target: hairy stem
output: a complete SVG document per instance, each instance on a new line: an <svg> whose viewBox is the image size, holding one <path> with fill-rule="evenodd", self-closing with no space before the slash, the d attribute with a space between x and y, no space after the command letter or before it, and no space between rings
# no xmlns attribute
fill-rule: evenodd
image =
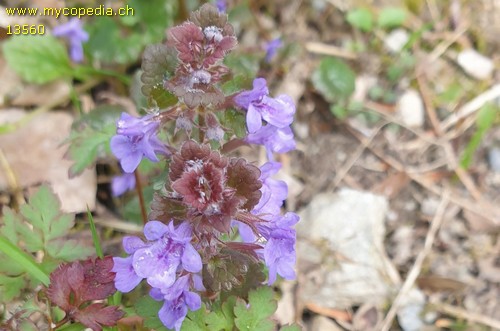
<svg viewBox="0 0 500 331"><path fill-rule="evenodd" d="M136 182L136 189L139 199L139 201L141 212L143 223L146 224L147 222L147 215L145 203L143 193L140 176L138 169L134 170L134 174Z"/></svg>

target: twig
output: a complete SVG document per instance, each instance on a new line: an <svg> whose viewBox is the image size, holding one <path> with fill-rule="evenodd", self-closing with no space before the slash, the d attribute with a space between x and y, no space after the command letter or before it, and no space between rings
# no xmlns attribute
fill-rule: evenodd
<svg viewBox="0 0 500 331"><path fill-rule="evenodd" d="M425 75L425 67L420 66L416 70L416 79L420 92L422 96L426 111L433 128L437 136L442 136L442 129L437 115L430 96L430 93Z"/></svg>
<svg viewBox="0 0 500 331"><path fill-rule="evenodd" d="M340 183L344 178L349 171L362 154L368 145L369 146L375 137L386 124L389 123L385 122L377 127L369 137L362 139L356 150L342 167L337 173L333 182L329 186L329 191L335 189Z"/></svg>
<svg viewBox="0 0 500 331"><path fill-rule="evenodd" d="M15 200L16 208L25 203L25 200L20 188L17 178L8 161L4 154L2 149L0 149L0 164L4 171L7 183L13 195Z"/></svg>
<svg viewBox="0 0 500 331"><path fill-rule="evenodd" d="M444 151L448 159L447 164L450 170L453 170L462 183L474 198L476 200L480 200L481 194L469 174L460 167L452 147L448 140L446 140L446 135L441 137L440 135L442 128L438 122L436 123L435 131L437 135L437 139L432 140L419 131L406 126L400 121L393 116L387 113L375 103L371 102L366 102L365 107L376 112L381 115L387 120L397 124L403 127L416 135L424 141L442 148ZM406 173L415 172L405 168Z"/></svg>
<svg viewBox="0 0 500 331"><path fill-rule="evenodd" d="M335 46L317 42L308 42L305 46L307 51L318 54L325 55L329 55L342 58L351 59L357 59L357 54L340 48Z"/></svg>
<svg viewBox="0 0 500 331"><path fill-rule="evenodd" d="M446 130L461 120L469 116L481 108L486 103L500 97L500 83L487 90L470 101L462 107L456 112L448 116L446 120L441 123L442 130Z"/></svg>
<svg viewBox="0 0 500 331"><path fill-rule="evenodd" d="M421 271L423 263L428 254L431 252L433 243L439 229L443 221L446 208L449 202L449 192L445 190L441 199L441 200L426 237L423 250L419 253L414 264L393 303L385 318L382 322L381 331L388 331L396 315L397 311L400 307L406 295L413 286Z"/></svg>
<svg viewBox="0 0 500 331"><path fill-rule="evenodd" d="M132 223L126 222L121 221L116 219L104 219L94 218L94 223L105 227L108 228L128 233L136 234L141 233L142 229L142 227Z"/></svg>
<svg viewBox="0 0 500 331"><path fill-rule="evenodd" d="M439 304L431 304L434 308L442 313L456 317L465 319L471 322L479 323L490 327L497 330L500 330L500 321L484 315L476 313L466 311L465 309L447 304L441 303Z"/></svg>
<svg viewBox="0 0 500 331"><path fill-rule="evenodd" d="M469 26L467 25L463 25L448 39L443 41L434 48L434 49L429 55L427 59L428 63L433 62L446 52L447 49L454 43L468 30Z"/></svg>

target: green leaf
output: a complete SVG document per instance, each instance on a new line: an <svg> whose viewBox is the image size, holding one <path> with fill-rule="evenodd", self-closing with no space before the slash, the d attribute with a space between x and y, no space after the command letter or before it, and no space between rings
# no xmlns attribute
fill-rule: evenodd
<svg viewBox="0 0 500 331"><path fill-rule="evenodd" d="M387 7L382 10L379 14L378 21L378 25L382 28L394 28L403 25L407 17L407 12L403 8L391 7Z"/></svg>
<svg viewBox="0 0 500 331"><path fill-rule="evenodd" d="M226 56L224 60L224 64L229 67L232 71L233 75L242 75L248 77L256 77L260 66L259 64L261 57L251 52L245 53L241 53L233 52Z"/></svg>
<svg viewBox="0 0 500 331"><path fill-rule="evenodd" d="M59 260L70 261L86 257L92 254L90 247L83 246L74 240L63 239L69 232L74 225L74 216L70 214L64 214L60 212L60 204L56 195L50 190L48 186L43 185L34 193L27 204L21 206L21 215L19 215L7 212L8 223L14 216L16 220L15 228L19 241L22 241L29 252L35 252L43 249L50 256ZM32 229L25 225L24 220L32 225ZM12 231L9 226L7 232ZM1 233L5 234L3 228Z"/></svg>
<svg viewBox="0 0 500 331"><path fill-rule="evenodd" d="M300 331L302 330L301 327L295 324L291 324L293 325L287 325L281 328L280 327L280 331Z"/></svg>
<svg viewBox="0 0 500 331"><path fill-rule="evenodd" d="M51 191L47 185L42 185L32 196L29 201L29 204L22 205L20 209L23 216L36 228L42 231L45 238L50 236L52 224L56 227L59 225L55 225L59 220L59 200ZM67 229L72 227L73 223L68 225L65 221L62 225Z"/></svg>
<svg viewBox="0 0 500 331"><path fill-rule="evenodd" d="M235 110L235 109L230 108L223 112L221 120L221 124L225 127L231 129L238 138L243 138L247 135L245 115L242 113Z"/></svg>
<svg viewBox="0 0 500 331"><path fill-rule="evenodd" d="M46 252L53 258L65 261L73 261L86 258L93 255L94 251L91 247L82 245L75 240L54 240L56 241L51 241L46 244Z"/></svg>
<svg viewBox="0 0 500 331"><path fill-rule="evenodd" d="M251 76L249 76L242 74L238 74L240 75L236 75L226 82L222 84L222 90L226 96L240 91L248 88L252 86L252 81Z"/></svg>
<svg viewBox="0 0 500 331"><path fill-rule="evenodd" d="M248 309L247 304L243 299L238 299L234 308L235 317L235 325L240 330L270 331L274 329L275 323L269 319L276 310L277 306L272 289L268 287L261 287L249 293Z"/></svg>
<svg viewBox="0 0 500 331"><path fill-rule="evenodd" d="M0 275L0 302L10 302L21 294L21 292L27 285L25 278L21 275L22 276L17 276L11 277L4 275Z"/></svg>
<svg viewBox="0 0 500 331"><path fill-rule="evenodd" d="M85 45L95 59L108 63L117 63L126 64L136 61L139 57L143 49L146 45L162 41L166 28L172 25L175 12L175 2L171 1L157 0L150 0L146 1L138 0L129 0L128 6L134 9L134 15L120 16L118 21L108 17L102 16L95 19L92 24L88 26L89 40Z"/></svg>
<svg viewBox="0 0 500 331"><path fill-rule="evenodd" d="M205 318L207 314L205 305L202 302L201 308L195 311L189 311L189 312L186 318L183 322L181 329L181 331L189 331L193 330L206 331L215 331L215 330L208 328L205 322Z"/></svg>
<svg viewBox="0 0 500 331"><path fill-rule="evenodd" d="M471 139L462 154L460 164L463 169L468 169L472 163L474 154L477 149L482 141L482 139L487 132L492 126L496 117L500 113L498 107L490 103L486 103L479 111L476 120L476 124L477 128Z"/></svg>
<svg viewBox="0 0 500 331"><path fill-rule="evenodd" d="M175 1L153 0L146 1L142 0L129 0L128 5L134 9L134 15L127 16L128 22L123 22L129 25L132 23L143 37L144 41L143 45L159 42L164 38L165 29L173 24L174 16L176 12Z"/></svg>
<svg viewBox="0 0 500 331"><path fill-rule="evenodd" d="M314 86L328 101L332 102L347 98L353 93L355 86L355 73L351 70L349 66L339 59L331 57L327 57L322 60L320 64L313 73L312 80Z"/></svg>
<svg viewBox="0 0 500 331"><path fill-rule="evenodd" d="M163 84L165 80L173 76L177 62L177 56L176 51L172 48L162 44L154 44L148 46L144 51L141 68L143 72L141 76L141 80L144 84L141 90L146 97L148 102L148 106L153 107L165 108L176 104L178 100L176 96L164 89Z"/></svg>
<svg viewBox="0 0 500 331"><path fill-rule="evenodd" d="M366 32L370 32L373 28L373 17L372 12L365 8L357 8L359 9L354 9L348 12L346 19L351 25L361 30Z"/></svg>
<svg viewBox="0 0 500 331"><path fill-rule="evenodd" d="M116 132L116 123L123 109L117 106L111 106L107 105L97 107L91 112L83 116L73 124L69 139L69 146L67 154L75 163L71 167L69 171L70 177L78 175L85 169L93 165L96 160L99 156L103 156L110 153L109 142L111 138Z"/></svg>
<svg viewBox="0 0 500 331"><path fill-rule="evenodd" d="M345 107L341 105L336 104L332 104L331 106L330 104L330 112L336 117L340 119L346 119L349 114L349 110Z"/></svg>
<svg viewBox="0 0 500 331"><path fill-rule="evenodd" d="M88 26L89 40L84 46L90 51L94 59L107 63L115 63L126 64L135 61L139 56L144 45L139 34L129 34L125 39L122 33L121 28L116 21L109 17L101 16L94 19L93 24Z"/></svg>
<svg viewBox="0 0 500 331"><path fill-rule="evenodd" d="M226 301L222 305L218 304L213 305L211 311L205 319L209 329L214 331L218 331L222 330L227 331L232 331L234 327L234 314L233 310L236 303L236 297L232 296L226 299Z"/></svg>
<svg viewBox="0 0 500 331"><path fill-rule="evenodd" d="M0 235L0 252L2 252L6 255L11 259L15 261L27 272L35 278L42 283L47 286L50 282L49 277L40 267L34 260L33 257L21 251L18 247L14 245L4 237Z"/></svg>
<svg viewBox="0 0 500 331"><path fill-rule="evenodd" d="M70 61L68 57L66 49L61 42L51 36L22 36L18 35L4 42L3 49L4 54L9 66L13 69L25 80L32 83L43 84L62 77L70 77L72 71Z"/></svg>
<svg viewBox="0 0 500 331"><path fill-rule="evenodd" d="M144 326L159 331L165 331L167 330L163 325L158 316L158 313L163 304L162 302L156 301L149 296L142 297L135 303L134 308L136 312L139 316L143 317L144 321Z"/></svg>

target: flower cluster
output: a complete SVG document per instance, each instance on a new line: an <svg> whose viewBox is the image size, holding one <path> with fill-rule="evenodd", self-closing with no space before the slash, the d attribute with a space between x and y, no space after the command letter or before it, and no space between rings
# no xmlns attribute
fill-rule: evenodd
<svg viewBox="0 0 500 331"><path fill-rule="evenodd" d="M227 15L207 3L191 16L189 21L169 30L167 45L155 45L148 48L144 56L142 80L147 88L143 90L147 97L155 99L160 91L174 97L157 115L147 115L139 119L123 113L117 124L117 134L111 139L111 148L126 174L113 180L113 193L119 194L134 186L135 179L132 175L143 157L157 162L159 153L168 156L168 175L162 188L155 193L144 229L144 239L130 235L122 240L127 257L114 257L115 287L122 292L129 292L145 280L150 287L150 296L164 304L157 314L165 326L179 330L188 312L199 309L203 300L208 302L218 297L233 295L247 296L249 290L265 283L264 264L269 269L268 284L274 283L279 275L287 280L295 277L295 231L292 226L300 219L295 213L282 214L281 210L288 194L287 183L272 178L281 169L281 164L273 159L273 153L283 153L295 149L295 143L291 127L296 108L292 100L287 94L271 98L265 78L255 78L252 90L225 96L217 85L230 70L222 64L223 57L237 44L233 28L227 21ZM259 167L240 157L227 155L224 146L225 138L237 145L242 141L230 135L236 131L220 115L229 108L237 108L236 116L246 117L247 135L244 142L265 146L270 161ZM175 136L182 129L188 135L179 135L184 139L176 146L162 143L157 135L159 128L170 121L175 121L175 125L164 125L165 131L172 130Z"/></svg>
<svg viewBox="0 0 500 331"><path fill-rule="evenodd" d="M186 314L188 306L191 310L199 309L201 302L199 295L189 291L190 286L194 286L198 290L203 290L201 283L196 278L203 267L201 257L191 243L192 233L188 223L182 223L176 228L172 222L167 225L157 221L149 221L144 228L144 234L147 239L146 243L137 237L130 236L123 239L124 250L131 255L125 258L115 257L113 270L116 274L115 283L116 288L122 292L129 292L145 279L152 288L150 293L153 298L159 301L164 299L164 304L158 316L167 327L179 329Z"/></svg>
<svg viewBox="0 0 500 331"><path fill-rule="evenodd" d="M228 73L229 69L221 63L225 55L237 45L233 27L227 21L227 15L207 3L198 11L192 14L189 21L179 26L170 29L168 45L176 49L179 61L174 76L164 82L165 88L181 98L188 107L193 108L200 105L219 104L224 100L224 95L216 84Z"/></svg>
<svg viewBox="0 0 500 331"><path fill-rule="evenodd" d="M141 118L136 118L126 113L123 113L117 123L117 134L111 140L110 144L112 152L120 161L122 169L127 173L132 173L138 166L143 157L155 162L159 161L156 153L167 155L169 154L168 150L165 145L158 139L157 134L159 123L153 115L148 115Z"/></svg>
<svg viewBox="0 0 500 331"><path fill-rule="evenodd" d="M269 160L273 159L272 152L284 153L295 149L295 143L293 133L290 127L295 111L295 106L292 99L287 95L280 95L275 98L269 97L269 92L267 86L266 80L262 78L256 78L253 83L253 89L249 91L245 91L235 96L234 101L237 106L246 110L246 120L249 133L246 139L247 142L254 144L265 145ZM262 125L263 119L268 124Z"/></svg>

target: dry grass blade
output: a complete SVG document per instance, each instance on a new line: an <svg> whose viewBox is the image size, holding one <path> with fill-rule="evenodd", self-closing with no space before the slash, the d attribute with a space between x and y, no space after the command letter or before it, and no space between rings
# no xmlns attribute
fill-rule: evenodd
<svg viewBox="0 0 500 331"><path fill-rule="evenodd" d="M357 59L357 55L355 53L339 48L335 46L317 42L308 42L305 46L308 52L324 55L328 55L342 58L351 59Z"/></svg>
<svg viewBox="0 0 500 331"><path fill-rule="evenodd" d="M449 192L445 190L435 215L433 219L429 230L426 236L423 250L418 255L415 262L410 271L398 294L393 302L391 307L382 323L380 330L385 331L389 330L403 299L414 285L421 271L423 263L428 254L431 252L434 240L443 221L445 211L449 201Z"/></svg>
<svg viewBox="0 0 500 331"><path fill-rule="evenodd" d="M439 303L440 304L433 304L433 308L442 313L453 316L458 318L468 320L466 321L477 323L490 327L495 330L500 330L500 321L487 316L475 313L469 312L466 310L452 305Z"/></svg>

